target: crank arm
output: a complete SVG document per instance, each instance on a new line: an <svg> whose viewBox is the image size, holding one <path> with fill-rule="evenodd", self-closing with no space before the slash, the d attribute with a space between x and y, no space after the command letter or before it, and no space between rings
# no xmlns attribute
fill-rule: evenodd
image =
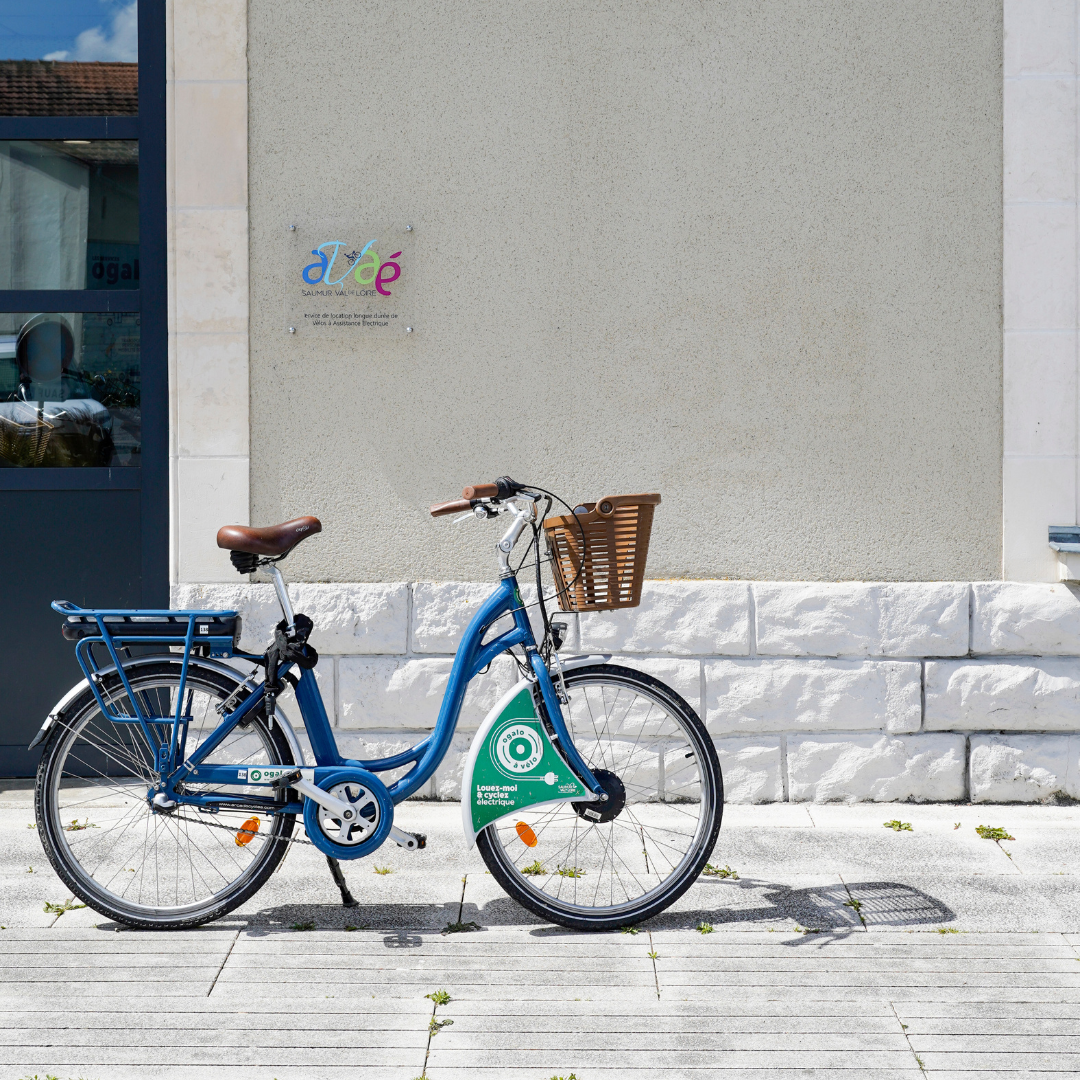
<svg viewBox="0 0 1080 1080"><path fill-rule="evenodd" d="M389 836L397 845L408 850L415 850L424 848L426 845L426 836L423 834L417 834L409 833L392 825Z"/></svg>
<svg viewBox="0 0 1080 1080"><path fill-rule="evenodd" d="M333 813L345 821L352 821L356 815L356 810L349 804L335 798L328 793L311 782L304 779L295 779L288 785L314 801L325 809Z"/></svg>

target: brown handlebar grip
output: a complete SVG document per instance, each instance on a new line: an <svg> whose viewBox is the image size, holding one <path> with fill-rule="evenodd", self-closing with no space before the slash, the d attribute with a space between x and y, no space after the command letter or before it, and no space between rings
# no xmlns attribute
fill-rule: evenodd
<svg viewBox="0 0 1080 1080"><path fill-rule="evenodd" d="M430 511L431 516L436 517L467 511L471 509L471 502L467 499L461 499L431 506Z"/></svg>
<svg viewBox="0 0 1080 1080"><path fill-rule="evenodd" d="M476 499L497 497L499 493L498 485L494 483L487 484L475 484L464 488L461 496L465 499Z"/></svg>

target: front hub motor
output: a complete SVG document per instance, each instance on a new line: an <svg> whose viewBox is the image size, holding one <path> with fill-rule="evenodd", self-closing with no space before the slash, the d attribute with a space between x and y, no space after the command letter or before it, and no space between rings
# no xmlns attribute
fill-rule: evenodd
<svg viewBox="0 0 1080 1080"><path fill-rule="evenodd" d="M626 800L626 792L624 784L617 775L610 771L602 769L593 769L592 772L608 797L607 801L583 802L573 802L572 806L578 815L585 820L596 823L606 823L616 818L624 808Z"/></svg>
<svg viewBox="0 0 1080 1080"><path fill-rule="evenodd" d="M345 813L323 807L312 798L305 798L304 823L309 839L324 854L337 859L357 859L373 853L387 838L393 824L394 805L385 786L376 776L357 768L343 768L333 772L320 781L319 787L347 806Z"/></svg>

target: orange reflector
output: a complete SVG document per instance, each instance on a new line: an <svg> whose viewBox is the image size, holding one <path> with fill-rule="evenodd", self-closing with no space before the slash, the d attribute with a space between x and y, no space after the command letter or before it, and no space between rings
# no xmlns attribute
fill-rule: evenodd
<svg viewBox="0 0 1080 1080"><path fill-rule="evenodd" d="M516 830L519 837L524 844L531 848L536 846L538 842L537 836L531 827L523 821L519 821L516 825Z"/></svg>
<svg viewBox="0 0 1080 1080"><path fill-rule="evenodd" d="M259 817L253 816L245 821L235 836L235 844L242 847L247 845L254 839L260 828L261 822Z"/></svg>

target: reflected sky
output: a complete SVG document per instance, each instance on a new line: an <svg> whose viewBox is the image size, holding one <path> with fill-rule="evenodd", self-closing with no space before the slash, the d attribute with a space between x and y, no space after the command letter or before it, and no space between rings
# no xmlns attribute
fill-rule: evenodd
<svg viewBox="0 0 1080 1080"><path fill-rule="evenodd" d="M0 59L36 59L133 62L137 60L137 0L0 0Z"/></svg>

